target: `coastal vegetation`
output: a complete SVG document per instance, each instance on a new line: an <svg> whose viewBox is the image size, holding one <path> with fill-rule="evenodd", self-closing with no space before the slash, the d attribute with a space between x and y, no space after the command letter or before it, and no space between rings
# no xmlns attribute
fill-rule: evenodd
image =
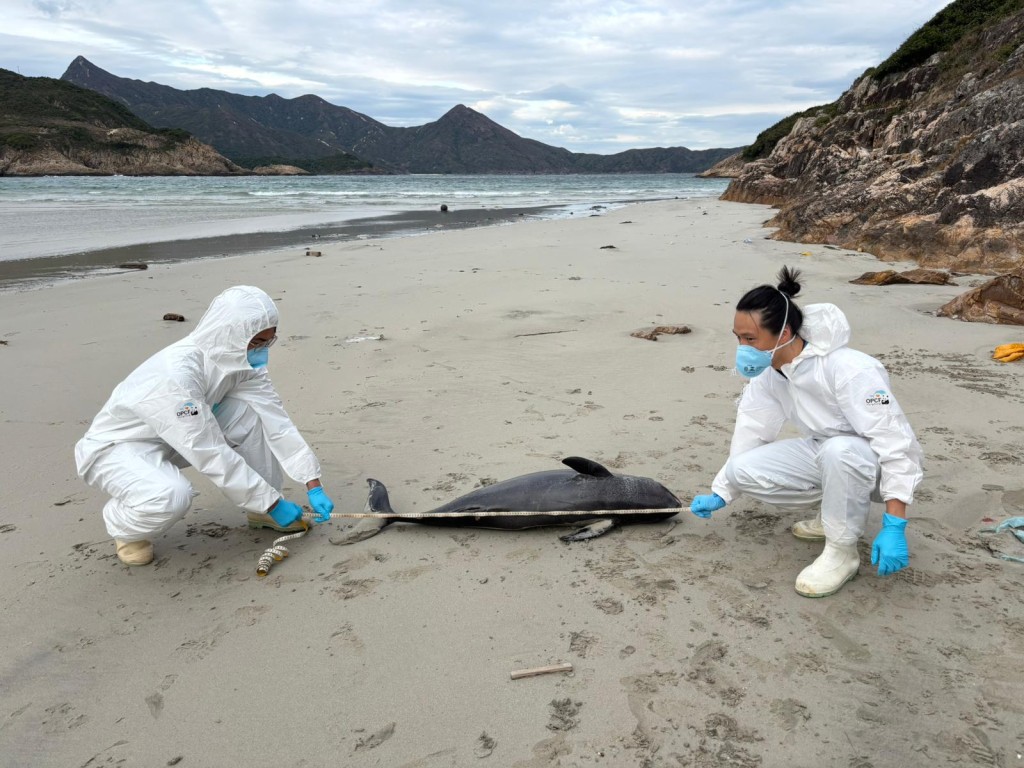
<svg viewBox="0 0 1024 768"><path fill-rule="evenodd" d="M1010 15L1024 9L1024 0L956 0L937 14L908 38L899 48L871 72L874 79L880 80L890 75L905 72L924 63L934 54L949 51L958 43L973 33ZM1013 49L1012 44L1002 55L1007 56Z"/></svg>
<svg viewBox="0 0 1024 768"><path fill-rule="evenodd" d="M744 160L751 161L768 156L782 138L789 134L797 121L802 118L814 116L820 119L827 120L834 116L838 109L838 102L816 106L790 115L774 124L757 135L754 142L743 150L741 155Z"/></svg>
<svg viewBox="0 0 1024 768"><path fill-rule="evenodd" d="M92 91L53 78L37 77L24 77L8 70L0 69L0 101L5 107L0 113L0 146L29 151L45 147L64 148L101 145L114 149L126 149L135 145L127 139L108 136L110 130L127 128L157 136L168 148L191 138L188 132L180 129L154 129L123 106Z"/></svg>

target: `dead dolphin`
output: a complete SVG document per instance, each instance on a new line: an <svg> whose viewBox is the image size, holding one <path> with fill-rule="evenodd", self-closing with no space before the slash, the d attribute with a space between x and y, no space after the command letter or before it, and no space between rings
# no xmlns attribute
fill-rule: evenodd
<svg viewBox="0 0 1024 768"><path fill-rule="evenodd" d="M396 515L386 519L365 519L340 540L331 539L332 543L346 544L367 539L394 521L453 527L477 527L513 530L593 521L592 523L560 538L564 541L579 541L600 536L618 525L663 521L675 515L682 506L680 500L660 483L650 478L627 475L616 475L595 461L579 457L568 457L562 461L569 469L544 471L523 475L477 489L419 517L400 516L392 510L386 487L377 480L368 479L369 490L366 506L366 512ZM474 513L515 512L560 512L556 514L480 516ZM646 510L665 509L665 513L639 512L632 514L628 510ZM451 517L434 517L442 513L459 514Z"/></svg>

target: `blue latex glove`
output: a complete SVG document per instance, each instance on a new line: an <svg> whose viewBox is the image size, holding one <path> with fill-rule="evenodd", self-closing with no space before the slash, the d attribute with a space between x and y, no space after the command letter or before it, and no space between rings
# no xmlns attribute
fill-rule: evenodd
<svg viewBox="0 0 1024 768"><path fill-rule="evenodd" d="M871 563L878 565L878 575L883 576L891 574L909 566L909 551L905 535L906 520L884 512L883 517L883 527L873 541Z"/></svg>
<svg viewBox="0 0 1024 768"><path fill-rule="evenodd" d="M716 492L709 495L699 495L694 498L690 506L690 511L695 515L702 518L707 519L711 517L711 513L726 506L726 502Z"/></svg>
<svg viewBox="0 0 1024 768"><path fill-rule="evenodd" d="M317 515L313 520L317 523L323 523L330 521L330 514L334 508L334 504L323 489L324 488L318 486L308 490L308 497L310 505Z"/></svg>
<svg viewBox="0 0 1024 768"><path fill-rule="evenodd" d="M270 509L268 513L278 525L285 527L290 525L301 519L302 513L302 509L299 505L282 498Z"/></svg>

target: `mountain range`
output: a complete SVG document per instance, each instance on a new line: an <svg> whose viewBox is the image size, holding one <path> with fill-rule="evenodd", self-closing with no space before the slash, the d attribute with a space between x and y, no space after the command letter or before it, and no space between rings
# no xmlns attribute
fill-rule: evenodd
<svg viewBox="0 0 1024 768"><path fill-rule="evenodd" d="M276 95L246 96L208 88L186 91L155 83L118 77L77 56L60 79L108 96L154 127L184 129L242 167L273 164L295 165L317 173L373 169L384 172L473 174L478 173L655 173L700 172L736 152L737 148L693 150L683 147L639 149L608 155L576 153L522 137L464 105L456 105L435 122L415 127L392 127L343 106L334 105L313 94L287 99Z"/></svg>

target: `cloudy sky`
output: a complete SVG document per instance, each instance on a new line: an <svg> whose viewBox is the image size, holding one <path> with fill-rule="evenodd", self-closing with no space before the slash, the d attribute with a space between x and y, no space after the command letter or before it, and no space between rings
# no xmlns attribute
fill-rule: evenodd
<svg viewBox="0 0 1024 768"><path fill-rule="evenodd" d="M613 153L631 148L681 146L697 149L748 145L760 131L790 113L834 100L867 68L879 63L950 0L522 0L499 2L477 0L1 0L0 66L27 76L59 77L78 54L115 75L189 89L209 87L245 94L291 97L312 93L392 126L412 126L434 121L456 104L466 104L522 136L579 152Z"/></svg>

